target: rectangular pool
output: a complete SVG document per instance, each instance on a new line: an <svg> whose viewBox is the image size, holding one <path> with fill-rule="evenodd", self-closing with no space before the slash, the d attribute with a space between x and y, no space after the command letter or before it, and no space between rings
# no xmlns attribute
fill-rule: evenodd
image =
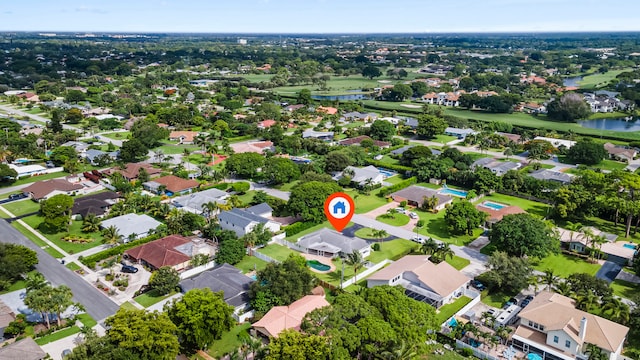
<svg viewBox="0 0 640 360"><path fill-rule="evenodd" d="M445 188L439 191L440 195L441 194L454 196L464 198L466 198L468 192L467 191L454 189L449 188Z"/></svg>
<svg viewBox="0 0 640 360"><path fill-rule="evenodd" d="M625 248L634 249L634 251L637 247L637 245L633 244L623 244L623 247Z"/></svg>
<svg viewBox="0 0 640 360"><path fill-rule="evenodd" d="M508 205L501 204L488 201L485 201L482 205L482 206L498 211L508 206Z"/></svg>

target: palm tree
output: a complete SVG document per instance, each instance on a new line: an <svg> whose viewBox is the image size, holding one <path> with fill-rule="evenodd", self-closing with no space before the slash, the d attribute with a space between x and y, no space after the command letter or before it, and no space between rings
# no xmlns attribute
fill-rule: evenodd
<svg viewBox="0 0 640 360"><path fill-rule="evenodd" d="M565 296L569 296L571 293L571 288L569 284L565 281L557 281L555 285L555 291L559 294Z"/></svg>
<svg viewBox="0 0 640 360"><path fill-rule="evenodd" d="M598 296L592 292L581 292L577 294L576 299L576 307L581 310L586 311L587 311L592 308L592 307L598 303Z"/></svg>
<svg viewBox="0 0 640 360"><path fill-rule="evenodd" d="M167 216L171 209L169 205L166 203L161 203L157 202L159 203L154 203L156 204L153 210L152 211L153 216L155 217L164 219Z"/></svg>
<svg viewBox="0 0 640 360"><path fill-rule="evenodd" d="M438 263L439 262L445 260L447 259L445 258L453 258L455 255L454 251L451 249L449 244L447 243L441 243L438 247L434 253L432 257L435 257Z"/></svg>
<svg viewBox="0 0 640 360"><path fill-rule="evenodd" d="M202 211L207 221L209 224L213 214L215 214L218 209L218 206L216 202L208 202L203 204L202 205Z"/></svg>
<svg viewBox="0 0 640 360"><path fill-rule="evenodd" d="M409 346L403 339L398 343L394 343L392 349L384 351L380 354L382 359L389 360L409 360L414 359L418 356L415 350L415 346Z"/></svg>
<svg viewBox="0 0 640 360"><path fill-rule="evenodd" d="M200 178L203 179L207 179L211 173L212 170L208 165L204 164L199 164L198 167L198 169L200 173Z"/></svg>
<svg viewBox="0 0 640 360"><path fill-rule="evenodd" d="M552 286L556 284L558 278L554 273L553 269L549 268L545 270L545 274L543 277L543 281L547 286L547 291L551 291Z"/></svg>
<svg viewBox="0 0 640 360"><path fill-rule="evenodd" d="M495 335L499 337L501 339L501 343L506 344L508 340L510 334L512 330L511 328L503 326L499 326L495 331Z"/></svg>
<svg viewBox="0 0 640 360"><path fill-rule="evenodd" d="M437 242L431 238L427 238L420 248L420 251L426 255L432 255L437 251L438 247L439 246Z"/></svg>
<svg viewBox="0 0 640 360"><path fill-rule="evenodd" d="M90 233L99 231L100 227L101 220L93 213L88 213L83 220L82 229L83 232Z"/></svg>
<svg viewBox="0 0 640 360"><path fill-rule="evenodd" d="M198 146L201 146L204 153L205 149L205 148L208 143L208 140L206 135L201 133L194 137L194 139L193 143Z"/></svg>
<svg viewBox="0 0 640 360"><path fill-rule="evenodd" d="M53 287L47 285L35 290L26 293L24 300L25 305L30 309L36 312L40 313L45 321L47 329L51 328L50 327L50 318L49 314L50 308L49 299L53 292Z"/></svg>
<svg viewBox="0 0 640 360"><path fill-rule="evenodd" d="M379 240L380 243L381 241L381 240L389 236L388 232L387 231L382 229L383 230L374 230L373 232L373 236Z"/></svg>
<svg viewBox="0 0 640 360"><path fill-rule="evenodd" d="M154 151L154 158L157 163L161 163L164 159L164 152L160 149Z"/></svg>
<svg viewBox="0 0 640 360"><path fill-rule="evenodd" d="M629 320L630 315L629 306L621 301L615 297L610 297L607 301L602 308L603 312L610 311L609 318L613 321L624 324L626 324Z"/></svg>
<svg viewBox="0 0 640 360"><path fill-rule="evenodd" d="M588 355L588 360L604 360L608 359L608 357L602 350L599 346L595 345L596 344L587 343L586 346L585 354Z"/></svg>
<svg viewBox="0 0 640 360"><path fill-rule="evenodd" d="M597 252L597 258L600 259L602 245L608 242L607 238L602 235L598 235L593 237L592 242L592 246L594 246L593 250L596 254Z"/></svg>
<svg viewBox="0 0 640 360"><path fill-rule="evenodd" d="M51 310L56 314L58 326L61 326L61 315L69 306L73 305L72 299L73 295L70 288L64 284L53 289L53 293L51 295Z"/></svg>
<svg viewBox="0 0 640 360"><path fill-rule="evenodd" d="M347 257L344 262L348 265L353 267L354 273L354 283L357 282L357 273L360 268L364 266L364 260L361 253L357 250L355 250L351 253L346 255L348 256Z"/></svg>
<svg viewBox="0 0 640 360"><path fill-rule="evenodd" d="M236 208L242 206L243 203L238 196L239 195L231 195L227 200L227 204L229 204L232 208Z"/></svg>
<svg viewBox="0 0 640 360"><path fill-rule="evenodd" d="M47 285L47 281L44 276L40 273L38 272L33 272L35 273L28 274L25 281L26 285L25 288L27 293L31 291L40 289Z"/></svg>
<svg viewBox="0 0 640 360"><path fill-rule="evenodd" d="M393 219L395 218L395 214L398 212L393 208L389 208L386 213L386 217Z"/></svg>
<svg viewBox="0 0 640 360"><path fill-rule="evenodd" d="M593 239L595 235L592 228L590 227L586 227L582 226L581 230L585 239L586 245L589 248L591 248L593 244ZM593 252L589 251L588 257L591 258L592 253Z"/></svg>
<svg viewBox="0 0 640 360"><path fill-rule="evenodd" d="M119 234L117 228L113 225L103 229L102 233L104 240L105 243L109 245L115 245L122 239L122 235Z"/></svg>

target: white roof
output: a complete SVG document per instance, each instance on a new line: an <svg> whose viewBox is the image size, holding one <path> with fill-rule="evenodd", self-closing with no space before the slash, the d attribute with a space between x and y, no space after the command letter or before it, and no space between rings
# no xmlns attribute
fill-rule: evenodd
<svg viewBox="0 0 640 360"><path fill-rule="evenodd" d="M30 173L40 171L46 170L46 168L40 165L26 165L18 166L14 164L8 164L9 167L15 170L18 174L18 175L26 173Z"/></svg>
<svg viewBox="0 0 640 360"><path fill-rule="evenodd" d="M162 223L145 214L140 215L134 213L130 213L102 221L101 225L104 229L113 226L117 229L119 234L126 239L132 234L140 235L147 234L150 230L155 229Z"/></svg>

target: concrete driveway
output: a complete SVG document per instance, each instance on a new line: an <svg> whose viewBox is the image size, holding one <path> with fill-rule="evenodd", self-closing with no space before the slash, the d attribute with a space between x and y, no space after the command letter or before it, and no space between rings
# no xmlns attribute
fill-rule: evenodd
<svg viewBox="0 0 640 360"><path fill-rule="evenodd" d="M614 281L622 269L621 265L610 261L605 261L602 266L596 274L596 278L602 279L610 283Z"/></svg>

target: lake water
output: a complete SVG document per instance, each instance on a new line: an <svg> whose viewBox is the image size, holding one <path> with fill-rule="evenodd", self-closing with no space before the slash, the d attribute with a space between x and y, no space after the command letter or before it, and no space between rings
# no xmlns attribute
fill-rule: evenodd
<svg viewBox="0 0 640 360"><path fill-rule="evenodd" d="M640 122L637 118L627 121L622 118L616 118L612 119L608 119L586 120L577 122L582 126L589 128L604 130L608 130L625 132L640 131Z"/></svg>
<svg viewBox="0 0 640 360"><path fill-rule="evenodd" d="M315 100L325 100L336 101L334 100L346 101L361 100L368 99L371 97L367 94L350 94L346 95L311 95L311 98Z"/></svg>
<svg viewBox="0 0 640 360"><path fill-rule="evenodd" d="M581 76L577 76L575 77L571 77L563 79L563 85L566 87L579 87L578 81L579 82L583 80L583 77Z"/></svg>

